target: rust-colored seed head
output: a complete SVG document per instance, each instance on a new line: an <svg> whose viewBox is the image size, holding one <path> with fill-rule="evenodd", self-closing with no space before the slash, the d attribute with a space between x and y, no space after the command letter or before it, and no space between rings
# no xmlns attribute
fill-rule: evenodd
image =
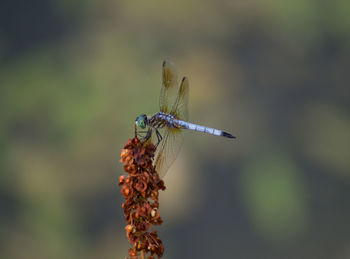
<svg viewBox="0 0 350 259"><path fill-rule="evenodd" d="M153 165L153 159L156 148L152 143L148 142L145 143L136 138L129 139L121 153L121 161L124 165L124 170L129 174L120 176L118 185L122 186L121 191L125 201L122 206L127 223L125 228L127 237L130 243L133 247L128 250L129 259L134 259L139 258L139 252L144 259L146 254L151 254L146 258L153 259L155 254L160 259L164 251L164 247L161 240L159 239L156 231L147 232L152 225L159 225L163 222L159 215L159 204L158 200L159 190L165 190L164 180L161 180Z"/></svg>

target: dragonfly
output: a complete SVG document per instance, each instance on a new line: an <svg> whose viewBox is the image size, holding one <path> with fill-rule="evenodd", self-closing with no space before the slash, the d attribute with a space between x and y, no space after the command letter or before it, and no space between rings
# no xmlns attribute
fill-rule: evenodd
<svg viewBox="0 0 350 259"><path fill-rule="evenodd" d="M154 162L154 166L160 177L164 177L166 173L178 155L183 142L183 133L185 129L193 131L201 132L232 139L236 137L224 131L217 129L188 122L188 110L189 88L189 82L187 77L183 77L179 87L178 84L178 78L175 66L173 62L165 60L162 65L162 83L159 103L160 111L150 116L143 114L139 115L135 120L135 131L137 135L141 135L145 142L149 140L153 143L157 142ZM136 130L138 128L143 129L139 131Z"/></svg>

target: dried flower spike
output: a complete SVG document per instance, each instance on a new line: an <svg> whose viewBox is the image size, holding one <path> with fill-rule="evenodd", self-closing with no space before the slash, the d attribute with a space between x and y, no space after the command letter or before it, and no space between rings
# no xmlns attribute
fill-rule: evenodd
<svg viewBox="0 0 350 259"><path fill-rule="evenodd" d="M159 190L165 190L164 182L160 178L153 165L154 154L156 147L150 142L142 142L136 137L132 139L129 139L121 153L121 161L124 165L124 170L129 174L120 176L119 181L119 186L122 186L121 192L126 201L122 205L127 224L125 228L127 237L130 243L134 247L129 249L129 259L135 259L140 258L144 259L147 254L151 254L147 258L163 257L164 247L155 230L148 232L152 225L159 225L163 222L159 215L159 204L158 200Z"/></svg>

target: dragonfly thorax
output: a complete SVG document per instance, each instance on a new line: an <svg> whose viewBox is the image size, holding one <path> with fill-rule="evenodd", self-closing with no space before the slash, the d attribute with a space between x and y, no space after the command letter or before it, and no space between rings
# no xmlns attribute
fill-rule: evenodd
<svg viewBox="0 0 350 259"><path fill-rule="evenodd" d="M148 125L155 128L162 128L165 126L170 127L168 128L173 128L174 126L173 121L177 118L173 115L164 113L165 112L159 112L155 114L148 120Z"/></svg>

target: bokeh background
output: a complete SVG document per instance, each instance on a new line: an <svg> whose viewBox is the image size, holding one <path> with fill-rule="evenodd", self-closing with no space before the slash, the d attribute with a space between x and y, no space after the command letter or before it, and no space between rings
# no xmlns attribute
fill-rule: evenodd
<svg viewBox="0 0 350 259"><path fill-rule="evenodd" d="M238 137L235 141L203 134L187 133L181 154L165 178L167 190L161 194L160 211L165 223L157 228L165 246L165 258L333 258L337 259L350 258L350 89L350 2L345 0L325 1L310 0L192 1L129 1L7 0L0 2L0 258L28 259L55 258L125 258L129 246L125 234L120 189L116 183L123 170L119 162L121 149L133 132L134 120L139 113L152 114L158 110L162 59L170 59L177 64L179 75L188 75L190 82L190 121L229 131Z"/></svg>

